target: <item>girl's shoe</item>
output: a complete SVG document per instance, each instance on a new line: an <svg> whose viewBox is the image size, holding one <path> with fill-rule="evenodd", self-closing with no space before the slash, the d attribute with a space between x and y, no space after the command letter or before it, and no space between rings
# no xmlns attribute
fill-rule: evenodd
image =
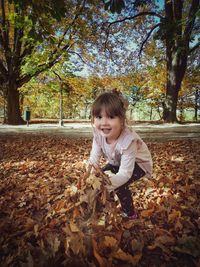
<svg viewBox="0 0 200 267"><path fill-rule="evenodd" d="M130 216L128 216L128 219L138 219L138 214L136 213Z"/></svg>
<svg viewBox="0 0 200 267"><path fill-rule="evenodd" d="M129 216L128 214L127 214L123 212L122 214L121 214L123 218L134 219L138 219L138 215L135 211L135 213L132 213L134 214Z"/></svg>

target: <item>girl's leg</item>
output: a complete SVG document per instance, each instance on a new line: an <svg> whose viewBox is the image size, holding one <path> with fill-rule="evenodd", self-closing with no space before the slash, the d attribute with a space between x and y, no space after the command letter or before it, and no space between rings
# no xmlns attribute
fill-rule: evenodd
<svg viewBox="0 0 200 267"><path fill-rule="evenodd" d="M115 191L120 201L122 210L123 210L123 212L129 216L131 216L135 213L133 204L131 191L129 190L128 186L122 186L118 188Z"/></svg>
<svg viewBox="0 0 200 267"><path fill-rule="evenodd" d="M141 169L137 163L135 163L135 167L132 176L127 183L121 186L115 190L116 193L120 201L122 208L122 209L128 216L132 216L134 213L134 208L133 204L131 191L129 189L129 185L133 182L139 179L145 175L145 172ZM113 173L117 173L119 169L119 167L118 166L114 166L110 164L107 164L103 169L103 171L111 170Z"/></svg>

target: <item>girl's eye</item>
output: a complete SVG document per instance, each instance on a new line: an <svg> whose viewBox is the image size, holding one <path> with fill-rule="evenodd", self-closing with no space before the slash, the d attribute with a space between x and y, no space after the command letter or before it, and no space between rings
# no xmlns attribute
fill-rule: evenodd
<svg viewBox="0 0 200 267"><path fill-rule="evenodd" d="M114 119L115 116L109 116L110 119Z"/></svg>
<svg viewBox="0 0 200 267"><path fill-rule="evenodd" d="M103 117L101 116L96 116L97 119L101 119Z"/></svg>

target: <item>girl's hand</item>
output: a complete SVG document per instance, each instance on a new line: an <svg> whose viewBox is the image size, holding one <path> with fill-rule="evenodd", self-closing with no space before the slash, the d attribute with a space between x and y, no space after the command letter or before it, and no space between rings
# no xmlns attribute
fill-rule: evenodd
<svg viewBox="0 0 200 267"><path fill-rule="evenodd" d="M104 172L110 179L113 175L113 174L110 170L104 171Z"/></svg>

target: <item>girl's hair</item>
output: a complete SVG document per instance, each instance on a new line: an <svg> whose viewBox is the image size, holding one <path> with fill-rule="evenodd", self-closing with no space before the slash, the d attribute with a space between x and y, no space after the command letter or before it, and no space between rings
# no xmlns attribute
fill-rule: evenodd
<svg viewBox="0 0 200 267"><path fill-rule="evenodd" d="M126 114L127 102L123 97L121 93L115 89L111 91L104 92L97 97L92 106L91 113L92 120L96 117L100 116L103 107L104 108L105 108L106 115L110 117L113 117L117 116L121 118L124 123L125 123L126 119Z"/></svg>

